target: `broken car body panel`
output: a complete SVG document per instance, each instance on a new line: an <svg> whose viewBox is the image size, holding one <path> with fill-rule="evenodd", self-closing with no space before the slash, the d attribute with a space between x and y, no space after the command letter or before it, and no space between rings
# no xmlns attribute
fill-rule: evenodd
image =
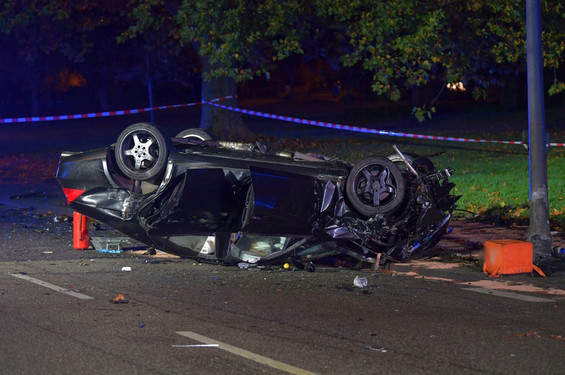
<svg viewBox="0 0 565 375"><path fill-rule="evenodd" d="M321 156L267 151L263 145L205 141L187 136L172 139L151 124L141 123L126 128L116 144L104 149L61 155L57 176L72 209L82 214L109 225L138 241L173 254L225 263L247 261L268 264L290 259L298 263L331 254L348 256L364 262L371 262L381 253L384 260L402 261L435 245L446 227L456 200L450 193L454 185L449 180L449 171L436 171L429 159L402 155L400 151L388 158L370 157L354 165ZM209 238L213 235L214 249L210 251Z"/></svg>

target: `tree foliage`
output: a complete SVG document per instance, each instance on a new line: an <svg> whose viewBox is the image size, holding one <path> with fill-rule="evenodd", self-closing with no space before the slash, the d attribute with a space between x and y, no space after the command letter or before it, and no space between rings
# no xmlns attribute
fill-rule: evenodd
<svg viewBox="0 0 565 375"><path fill-rule="evenodd" d="M334 67L362 69L372 74L371 86L374 93L394 101L404 97L411 91L434 83L440 88L429 98L426 106L416 108L415 115L420 118L433 112L433 104L447 84L461 82L478 98L485 98L493 86L501 86L526 69L525 3L521 0L310 0L116 0L37 1L7 0L0 7L0 33L11 36L10 40L0 40L5 45L17 45L17 63L10 67L29 79L29 72L36 72L40 62L62 59L78 64L87 61L97 64L83 65L83 69L99 68L89 76L125 80L131 77L147 80L189 80L198 63L205 82L213 83L228 79L237 82L253 79L272 70L288 58L307 60L324 59ZM555 94L565 91L563 62L565 58L565 0L542 0L543 20L544 63L553 81L547 92ZM147 75L147 66L151 66L152 78ZM88 81L99 83L102 79L94 78ZM121 34L119 46L115 37Z"/></svg>
<svg viewBox="0 0 565 375"><path fill-rule="evenodd" d="M427 106L415 108L415 115L421 118L433 111L433 103L447 84L462 82L477 99L486 97L492 87L502 86L512 77L526 71L526 50L525 5L522 0L388 0L315 0L307 2L300 1L248 0L181 0L170 18L177 26L176 35L181 43L191 43L210 63L210 70L204 73L205 78L228 76L238 81L250 79L270 70L279 62L292 55L302 54L306 57L319 54L325 58L338 54L344 67L360 66L373 74L372 88L375 93L396 102L409 91L438 81L442 83L436 95L430 99ZM565 89L558 76L565 57L565 32L562 27L565 17L563 0L543 0L543 34L545 66L554 72L554 80L547 92L557 94ZM140 21L131 27L129 31L138 31L155 24L154 11L156 6L166 7L166 1L154 0L142 0L135 12Z"/></svg>
<svg viewBox="0 0 565 375"><path fill-rule="evenodd" d="M48 0L31 2L16 0L7 0L0 7L0 33L3 50L3 62L0 72L3 80L12 81L27 88L31 94L32 100L32 113L37 114L39 107L38 98L42 77L53 72L53 62L59 59L79 60L81 56L81 48L76 46L81 42L68 26L69 18L69 13L68 9Z"/></svg>
<svg viewBox="0 0 565 375"><path fill-rule="evenodd" d="M283 2L274 0L200 0L196 1L138 0L131 13L133 23L123 35L123 39L141 36L167 28L169 32L169 37L178 41L183 46L191 46L198 54L202 70L202 100L208 100L216 97L229 95L236 96L236 83L251 79L271 70L280 61L294 54L303 53L301 40L310 27L304 16L313 13L308 9L309 3L296 0ZM229 114L204 105L201 124L201 128L219 133L221 128L232 134L245 135L236 130L234 125L241 122L237 115ZM230 99L228 105L237 105L237 99Z"/></svg>
<svg viewBox="0 0 565 375"><path fill-rule="evenodd" d="M196 1L184 0L174 4L165 0L139 0L132 12L136 22L131 25L126 35L131 37L156 30L171 22L174 26L169 37L177 39L182 45L191 45L197 50L200 57L206 58L212 69L203 73L205 79L224 77L230 77L239 82L253 78L273 69L276 63L294 54L300 54L304 52L302 48L304 37L311 27L307 18L311 13L309 2L265 0L200 0Z"/></svg>
<svg viewBox="0 0 565 375"><path fill-rule="evenodd" d="M521 0L482 0L464 1L452 0L432 1L410 0L390 0L385 2L377 0L319 0L319 14L323 17L333 18L336 23L347 25L347 35L349 39L349 51L342 56L343 65L350 66L361 64L365 69L373 72L373 89L377 94L385 95L392 100L399 100L406 90L428 84L434 80L441 80L444 84L461 82L472 88L474 98L486 97L490 87L504 84L510 76L526 71L526 48L525 3ZM543 35L545 66L555 72L554 81L549 90L549 94L557 94L565 88L556 75L565 57L565 31L562 26L565 22L563 0L543 0Z"/></svg>
<svg viewBox="0 0 565 375"><path fill-rule="evenodd" d="M105 62L109 62L110 54L98 54L99 50L108 50L110 46L107 42L108 26L115 26L108 16L113 12L119 11L118 4L110 1L93 3L79 0L71 2L65 1L35 0L37 1L9 0L4 2L0 10L0 33L3 34L1 39L9 47L3 51L11 56L10 61L0 67L0 73L8 73L12 80L25 83L32 93L33 112L36 116L40 106L39 93L41 86L48 86L45 91L49 93L60 72L75 69L106 70L111 64L93 64L106 58ZM101 80L92 78L91 85L97 85ZM115 50L115 37L111 49ZM49 94L44 101L49 102ZM108 48L102 49L101 45Z"/></svg>
<svg viewBox="0 0 565 375"><path fill-rule="evenodd" d="M117 38L131 24L126 16L130 13L129 1L123 0L74 1L52 0L27 1L23 0L7 0L0 8L0 43L4 51L0 68L0 80L24 83L32 95L33 113L37 115L41 102L49 104L49 93L62 70L74 71L86 78L86 88L91 89L99 100L100 109L108 110L108 95L112 85L126 85L136 81L143 82L149 86L153 83L173 82L177 85L190 86L194 81L194 58L173 39L166 28L118 44Z"/></svg>

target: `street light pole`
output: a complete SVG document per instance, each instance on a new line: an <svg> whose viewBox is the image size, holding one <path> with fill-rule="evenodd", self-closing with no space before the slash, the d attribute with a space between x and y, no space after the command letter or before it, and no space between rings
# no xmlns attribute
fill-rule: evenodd
<svg viewBox="0 0 565 375"><path fill-rule="evenodd" d="M534 252L541 256L550 256L552 241L549 223L549 211L547 181L547 161L544 101L543 74L542 40L541 25L541 0L526 0L527 61L528 103L529 151L530 183L530 232L528 240L533 244Z"/></svg>

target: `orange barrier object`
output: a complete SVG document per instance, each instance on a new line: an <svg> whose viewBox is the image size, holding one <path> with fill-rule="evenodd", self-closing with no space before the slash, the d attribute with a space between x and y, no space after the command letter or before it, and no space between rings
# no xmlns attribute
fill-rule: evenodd
<svg viewBox="0 0 565 375"><path fill-rule="evenodd" d="M544 277L545 275L537 266L533 265L533 247L532 243L524 241L507 239L497 240L485 241L484 246L485 254L485 258L483 266L483 271L491 277L499 277L503 275L526 273L530 273L534 270Z"/></svg>
<svg viewBox="0 0 565 375"><path fill-rule="evenodd" d="M77 212L73 212L73 245L75 249L82 249L80 250L88 249L90 246L88 226L88 217L85 216Z"/></svg>

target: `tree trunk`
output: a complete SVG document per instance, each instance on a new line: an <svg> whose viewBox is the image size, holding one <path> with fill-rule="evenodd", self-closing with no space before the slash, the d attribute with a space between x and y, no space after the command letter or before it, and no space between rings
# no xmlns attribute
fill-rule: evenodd
<svg viewBox="0 0 565 375"><path fill-rule="evenodd" d="M151 108L150 113L150 119L151 123L155 123L155 116L153 108L154 106L153 98L152 79L151 75L150 66L149 54L147 51L145 55L146 63L146 81L148 93L149 107Z"/></svg>
<svg viewBox="0 0 565 375"><path fill-rule="evenodd" d="M100 107L102 111L108 111L109 107L108 98L108 85L107 80L103 80L105 81L98 85L96 91L100 106Z"/></svg>
<svg viewBox="0 0 565 375"><path fill-rule="evenodd" d="M220 139L235 139L239 140L252 137L253 133L244 125L241 114L237 112L221 108L207 104L203 104L201 117L200 128L216 136ZM209 101L227 96L232 96L232 98L217 102L218 104L236 108L238 107L237 90L237 86L234 79L226 77L209 80L202 79L202 87L201 96L203 102ZM202 71L206 72L210 71L210 65L207 57L201 57Z"/></svg>
<svg viewBox="0 0 565 375"><path fill-rule="evenodd" d="M30 82L31 86L31 96L32 106L31 110L32 112L32 116L39 116L40 103L39 102L39 89L38 85L37 80L33 80L35 81Z"/></svg>
<svg viewBox="0 0 565 375"><path fill-rule="evenodd" d="M87 86L93 93L97 97L100 111L108 111L109 109L108 95L110 78L107 72L102 72L98 73L85 64L81 70L85 76L88 83Z"/></svg>

